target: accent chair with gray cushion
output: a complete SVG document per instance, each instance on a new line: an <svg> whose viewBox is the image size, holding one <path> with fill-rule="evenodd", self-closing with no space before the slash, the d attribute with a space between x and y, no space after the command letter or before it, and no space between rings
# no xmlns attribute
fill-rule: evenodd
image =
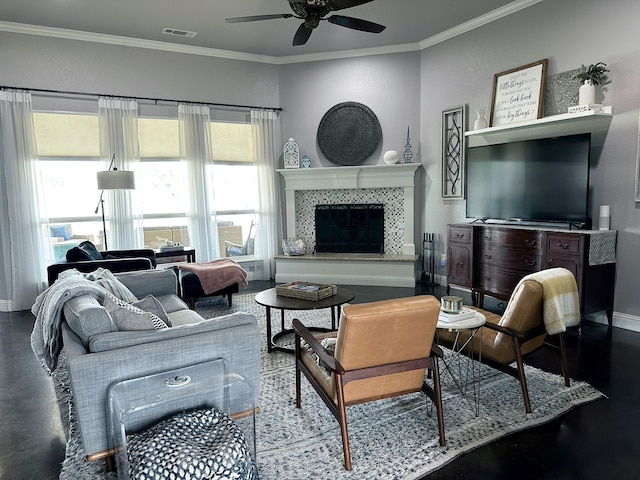
<svg viewBox="0 0 640 480"><path fill-rule="evenodd" d="M110 302L107 306L111 312L90 294L82 294L67 300L63 307L64 319L62 325L63 345L68 359L70 384L77 415L85 455L91 461L111 456L107 415L107 392L109 387L117 382L223 358L238 372L254 384L252 404L258 405L260 360L260 333L255 316L240 312L206 320L190 308L177 296L177 280L173 269L159 270L154 269L115 274L116 278L139 300L135 302ZM239 404L246 405L246 401L237 400Z"/></svg>

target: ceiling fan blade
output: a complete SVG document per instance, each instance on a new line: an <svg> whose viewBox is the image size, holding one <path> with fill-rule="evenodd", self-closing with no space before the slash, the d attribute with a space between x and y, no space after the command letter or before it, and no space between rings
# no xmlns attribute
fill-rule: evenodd
<svg viewBox="0 0 640 480"><path fill-rule="evenodd" d="M332 10L338 10L345 9L357 6L364 4L369 3L374 0L332 0L331 2L336 8Z"/></svg>
<svg viewBox="0 0 640 480"><path fill-rule="evenodd" d="M224 19L228 23L238 23L258 21L274 19L283 18L290 18L294 16L291 14L269 14L267 15L248 16L242 17L235 17Z"/></svg>
<svg viewBox="0 0 640 480"><path fill-rule="evenodd" d="M293 41L293 46L298 46L306 44L313 30L309 28L303 23L300 26L296 32Z"/></svg>
<svg viewBox="0 0 640 480"><path fill-rule="evenodd" d="M361 31L373 33L380 33L385 30L386 26L381 25L376 23L361 19L355 18L339 15L334 15L326 19L330 22L337 25Z"/></svg>

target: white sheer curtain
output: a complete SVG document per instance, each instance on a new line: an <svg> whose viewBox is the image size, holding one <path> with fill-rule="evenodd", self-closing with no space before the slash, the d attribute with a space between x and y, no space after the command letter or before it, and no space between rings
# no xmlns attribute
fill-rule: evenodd
<svg viewBox="0 0 640 480"><path fill-rule="evenodd" d="M279 175L276 171L281 141L279 114L275 111L265 110L251 110L251 122L253 133L254 150L258 173L259 206L258 219L258 227L255 240L256 270L256 280L267 280L275 277L275 261L274 256L279 252L279 244L282 237L282 230L280 192L280 182Z"/></svg>
<svg viewBox="0 0 640 480"><path fill-rule="evenodd" d="M198 261L206 262L220 257L217 229L215 227L215 209L213 191L213 161L211 137L209 108L205 106L179 104L178 113L180 137L181 160L187 164L186 187L189 193L188 228L190 246L195 249Z"/></svg>
<svg viewBox="0 0 640 480"><path fill-rule="evenodd" d="M36 168L36 149L32 113L31 97L29 93L17 91L0 91L0 222L1 230L0 253L0 268L2 272L0 279L0 311L14 311L31 309L36 297L46 286L45 244L39 214L39 203Z"/></svg>
<svg viewBox="0 0 640 480"><path fill-rule="evenodd" d="M115 153L115 160L114 166L121 170L135 170L135 165L139 160L138 119L138 106L136 100L112 98L98 98L100 133L101 155L105 161L105 171ZM138 202L136 202L135 190L110 190L104 192L105 204L105 210L109 212L109 222L107 228L109 250L141 248L144 244L142 224L142 212Z"/></svg>

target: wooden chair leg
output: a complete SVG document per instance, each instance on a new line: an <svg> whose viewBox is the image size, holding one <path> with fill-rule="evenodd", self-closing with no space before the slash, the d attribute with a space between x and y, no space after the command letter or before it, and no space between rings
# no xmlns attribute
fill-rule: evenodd
<svg viewBox="0 0 640 480"><path fill-rule="evenodd" d="M526 413L531 413L531 407L527 384L525 375L524 368L523 360L519 341L517 338L513 338L516 354L516 360L518 372L518 379L521 385L522 392L524 400Z"/></svg>
<svg viewBox="0 0 640 480"><path fill-rule="evenodd" d="M105 457L105 468L106 472L116 472L116 468L115 457L112 455L108 455L110 456Z"/></svg>
<svg viewBox="0 0 640 480"><path fill-rule="evenodd" d="M301 409L301 372L299 366L299 362L301 361L300 342L300 337L296 332L295 337L295 380L296 402L296 407ZM270 339L267 340L270 341Z"/></svg>
<svg viewBox="0 0 640 480"><path fill-rule="evenodd" d="M563 333L559 333L559 345L561 361L562 371L563 375L565 379L565 386L568 387L570 386L570 380L567 363L566 356L565 348L564 337Z"/></svg>
<svg viewBox="0 0 640 480"><path fill-rule="evenodd" d="M341 375L336 375L337 401L338 420L340 425L343 446L344 462L345 469L349 471L352 470L352 465L350 451L350 446L347 423L346 408L344 398L344 394Z"/></svg>
<svg viewBox="0 0 640 480"><path fill-rule="evenodd" d="M439 370L437 358L434 357L434 362L435 364L433 372L434 382L434 386L436 409L438 425L439 437L439 441L441 446L446 446L445 432L444 425L443 403L442 402L441 387Z"/></svg>

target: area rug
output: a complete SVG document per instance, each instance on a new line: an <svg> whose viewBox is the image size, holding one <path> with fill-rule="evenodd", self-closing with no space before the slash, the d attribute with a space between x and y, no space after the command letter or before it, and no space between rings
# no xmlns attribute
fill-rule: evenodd
<svg viewBox="0 0 640 480"><path fill-rule="evenodd" d="M458 456L506 435L549 422L577 406L602 398L603 394L584 382L573 381L568 389L560 376L529 367L526 372L533 410L530 415L525 413L520 387L517 381L511 377L485 366L481 368L479 385L479 415L470 395L464 397L446 372L442 377L446 440L446 447L439 446L435 408L421 393L347 408L353 465L351 472L344 470L340 430L337 422L303 376L302 409L295 408L294 355L280 352L266 354L266 340L263 335L260 395L260 412L256 417L257 459L261 480L292 480L313 478L342 479L419 479L452 461ZM74 409L63 364L54 377L62 412L69 403L67 451L60 478L73 480L116 479L116 474L104 472L103 462L86 462L79 437ZM234 307L228 308L224 299L196 303L196 310L207 318L242 310L255 315L263 332L265 328L265 309L254 303L253 295L234 295ZM330 323L329 310L287 313L286 324L295 316L308 325L327 327ZM278 331L280 319L279 314L272 319L274 331Z"/></svg>

